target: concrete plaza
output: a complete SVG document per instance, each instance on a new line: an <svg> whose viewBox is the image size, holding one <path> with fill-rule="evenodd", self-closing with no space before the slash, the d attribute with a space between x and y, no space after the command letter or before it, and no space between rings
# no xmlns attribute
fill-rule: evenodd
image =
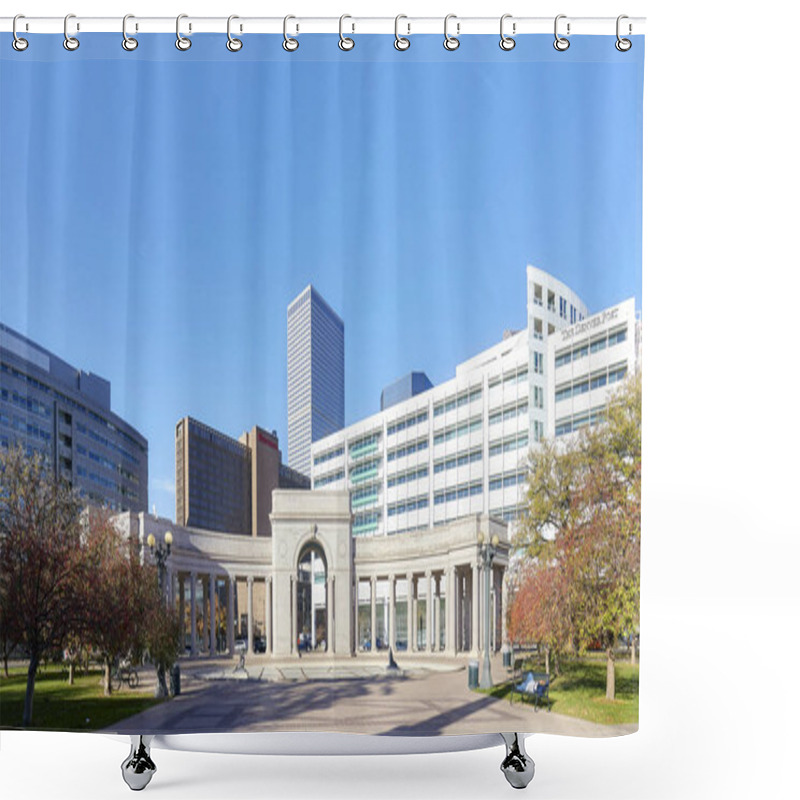
<svg viewBox="0 0 800 800"><path fill-rule="evenodd" d="M336 661L313 655L279 661L265 657L250 657L246 664L247 674L233 672L234 662L229 659L182 659L182 695L114 725L112 731L118 733L282 732L312 731L414 736L472 734L507 731L536 732L604 738L635 732L637 725L604 726L554 713L469 691L464 659L397 659L402 672L394 676L385 672L386 656ZM507 680L508 674L498 657L491 664L495 683Z"/></svg>

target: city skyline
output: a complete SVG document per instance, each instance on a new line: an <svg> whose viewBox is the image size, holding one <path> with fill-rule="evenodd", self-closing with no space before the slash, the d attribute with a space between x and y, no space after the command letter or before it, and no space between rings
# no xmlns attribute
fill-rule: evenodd
<svg viewBox="0 0 800 800"><path fill-rule="evenodd" d="M424 371L435 385L452 376L453 366L497 341L505 328L522 329L527 323L521 295L526 263L532 263L577 290L592 311L633 296L641 309L641 171L624 167L641 159L641 70L612 70L598 83L594 66L607 57L603 42L589 36L567 70L556 60L513 63L493 44L486 61L463 61L423 36L408 53L330 70L328 61L293 60L291 80L274 79L269 62L245 63L232 84L225 63L193 61L193 80L177 69L161 80L156 63L138 65L143 102L132 126L129 104L133 89L130 61L110 60L101 71L80 58L69 63L70 105L47 82L47 62L3 61L4 79L49 87L45 103L26 103L20 114L3 117L1 194L19 200L2 206L3 230L17 232L0 241L0 320L64 358L111 381L113 409L150 442L150 505L166 516L174 509L174 425L188 414L234 437L258 423L287 445L286 306L308 283L313 284L345 321L345 425L378 411L382 389L409 371ZM585 119L612 120L617 136L596 137ZM72 203L52 203L53 187L69 181ZM69 231L70 246L65 248L52 232ZM67 131L65 140L47 135L54 125ZM206 113L208 95L218 99L213 116ZM142 138L153 127L165 135Z"/></svg>

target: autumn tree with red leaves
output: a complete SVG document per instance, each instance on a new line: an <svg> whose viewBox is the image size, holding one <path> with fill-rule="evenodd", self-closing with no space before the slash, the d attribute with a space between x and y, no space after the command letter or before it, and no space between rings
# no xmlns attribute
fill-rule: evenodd
<svg viewBox="0 0 800 800"><path fill-rule="evenodd" d="M606 698L615 698L615 646L620 635L634 633L639 621L639 573L641 526L641 374L630 377L618 392L610 398L604 421L568 439L545 443L532 453L527 493L528 509L514 542L527 556L524 576L510 612L510 631L515 638L533 640L558 653L575 645L580 652L599 639L607 654Z"/></svg>

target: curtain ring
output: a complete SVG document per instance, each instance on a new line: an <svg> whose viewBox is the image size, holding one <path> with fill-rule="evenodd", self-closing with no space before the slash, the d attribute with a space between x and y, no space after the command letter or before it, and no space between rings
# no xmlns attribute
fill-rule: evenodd
<svg viewBox="0 0 800 800"><path fill-rule="evenodd" d="M12 24L12 32L13 36L12 45L16 51L21 52L27 49L29 42L24 38L19 37L17 33L17 21L26 17L23 15L19 14L14 16Z"/></svg>
<svg viewBox="0 0 800 800"><path fill-rule="evenodd" d="M395 38L394 47L399 51L403 51L408 50L411 44L410 39L399 35L399 21L402 19L407 19L406 15L400 14L395 19ZM408 25L408 31L410 34L410 25Z"/></svg>
<svg viewBox="0 0 800 800"><path fill-rule="evenodd" d="M453 14L449 14L445 17L444 24L444 39L443 46L449 51L454 51L460 46L460 42L457 36L450 36L448 32L448 23L450 19L457 19L457 15ZM458 31L458 26L457 27L457 33Z"/></svg>
<svg viewBox="0 0 800 800"><path fill-rule="evenodd" d="M122 26L122 37L123 35L121 46L127 51L134 51L138 46L138 39L127 36L127 20L135 18L133 14L128 14L123 17Z"/></svg>
<svg viewBox="0 0 800 800"><path fill-rule="evenodd" d="M570 45L570 40L559 35L558 28L559 20L563 19L567 19L567 15L560 14L555 17L554 30L555 39L554 44L555 49L561 52L566 51ZM568 21L567 26L567 36L570 32L570 24Z"/></svg>
<svg viewBox="0 0 800 800"><path fill-rule="evenodd" d="M628 15L621 15L617 18L616 25L616 36L617 40L615 44L616 49L621 52L626 52L631 49L632 43L630 39L622 38L620 34L620 24L623 19L629 19ZM629 22L629 36L632 31L632 27Z"/></svg>
<svg viewBox="0 0 800 800"><path fill-rule="evenodd" d="M226 44L227 49L232 52L237 52L242 49L243 44L242 40L232 36L231 31L231 21L240 18L236 15L232 15L228 17L227 28L227 34L228 40Z"/></svg>
<svg viewBox="0 0 800 800"><path fill-rule="evenodd" d="M353 50L355 43L353 39L348 37L345 37L343 33L343 24L345 19L352 19L351 15L345 14L340 17L339 24L339 41L338 45L341 50L346 51Z"/></svg>
<svg viewBox="0 0 800 800"><path fill-rule="evenodd" d="M191 47L192 43L189 38L182 36L180 29L180 23L182 19L188 18L188 14L179 14L176 20L176 42L175 44L176 48L182 51L186 51Z"/></svg>
<svg viewBox="0 0 800 800"><path fill-rule="evenodd" d="M76 18L76 14L66 14L64 21L64 40L63 45L66 50L71 51L77 50L80 44L79 40L75 37L70 36L68 33L68 23L71 18Z"/></svg>
<svg viewBox="0 0 800 800"><path fill-rule="evenodd" d="M282 44L284 50L288 52L293 52L299 48L299 39L288 36L288 20L296 19L293 15L288 15L284 18L283 31L284 40Z"/></svg>
<svg viewBox="0 0 800 800"><path fill-rule="evenodd" d="M513 50L516 44L515 39L510 36L506 36L504 33L504 24L506 19L512 19L512 14L503 14L500 20L500 40L499 45L502 50L507 51ZM515 24L513 29L515 30Z"/></svg>

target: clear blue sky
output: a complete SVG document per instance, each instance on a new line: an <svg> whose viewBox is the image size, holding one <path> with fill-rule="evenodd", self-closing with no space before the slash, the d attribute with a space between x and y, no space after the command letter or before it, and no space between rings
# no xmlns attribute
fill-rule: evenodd
<svg viewBox="0 0 800 800"><path fill-rule="evenodd" d="M644 40L635 36L632 52L619 54L611 37L575 37L567 53L556 53L550 36L524 37L510 54L499 50L496 36L466 37L458 52L445 52L439 36L417 36L408 53L395 52L390 37L360 36L352 53L340 52L335 36L307 35L295 55L282 51L279 36L246 37L242 52L229 54L220 35L198 35L190 52L178 53L172 35L145 35L136 53L125 53L116 34L83 36L79 51L66 53L60 36L30 36L30 49L20 55L3 41L0 57L0 319L74 364L112 381L112 408L149 438L151 502L163 516L174 516L174 424L188 413L235 437L254 424L277 430L286 457L286 306L311 281L345 321L347 423L378 411L381 388L409 370L424 370L435 384L452 376L456 364L499 340L504 329L525 327L525 263L547 269L576 290L593 311L634 295L641 309L641 109Z"/></svg>

